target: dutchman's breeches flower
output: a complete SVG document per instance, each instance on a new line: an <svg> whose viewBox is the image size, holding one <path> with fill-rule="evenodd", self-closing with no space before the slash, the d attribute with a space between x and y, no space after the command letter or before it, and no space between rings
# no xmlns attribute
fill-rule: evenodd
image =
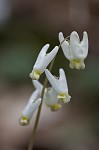
<svg viewBox="0 0 99 150"><path fill-rule="evenodd" d="M84 31L83 34L83 38L81 42L80 41L79 36L76 31L73 31L70 36L70 40L69 43L66 39L61 45L62 49L65 56L70 62L70 68L72 69L76 68L74 69L83 69L85 68L84 59L87 57L88 53L88 37L87 32ZM64 37L62 32L60 32L59 34L59 38L60 44L64 39Z"/></svg>
<svg viewBox="0 0 99 150"><path fill-rule="evenodd" d="M48 88L45 93L44 98L45 102L48 107L51 107L49 108L53 111L55 111L62 107L60 103L59 105L59 101L57 97L57 93L54 89L53 86L52 88Z"/></svg>
<svg viewBox="0 0 99 150"><path fill-rule="evenodd" d="M34 113L39 106L41 102L41 98L39 98L39 90L35 90L37 91L34 91L29 100L29 101L26 106L22 112L21 117L19 121L19 122L21 126L25 126L29 124L32 117Z"/></svg>
<svg viewBox="0 0 99 150"><path fill-rule="evenodd" d="M58 103L59 101L57 97L57 92L53 89L55 88L49 87L47 88L45 88L44 95L44 101L47 106L51 108L52 111L55 111L59 109L60 107L61 109L61 104ZM43 85L37 80L32 80L33 85L37 91L38 90L39 90L39 94L41 98L42 88L43 90Z"/></svg>
<svg viewBox="0 0 99 150"><path fill-rule="evenodd" d="M57 54L58 50L58 46L55 46L55 47L50 53L46 54L47 51L49 47L49 44L46 44L41 50L33 67L33 69L31 73L30 72L30 77L34 80L38 80L39 79L41 74L45 71L46 68L55 56Z"/></svg>
<svg viewBox="0 0 99 150"><path fill-rule="evenodd" d="M73 69L84 69L85 67L84 61L88 54L88 37L87 32L83 32L83 38L81 42L79 36L76 31L73 31L69 37L68 35L65 39L62 32L59 33L59 39L60 43L59 46L55 46L51 52L49 53L47 53L47 52L49 48L49 44L46 44L41 50L34 65L31 73L30 74L31 79L32 77L32 82L35 89L29 100L29 101L26 106L22 112L19 122L21 126L25 126L29 124L32 117L37 108L38 109L33 130L32 136L30 140L30 143L28 149L31 150L33 149L34 143L35 135L38 125L42 108L43 104L44 101L46 105L50 110L55 111L60 109L64 103L68 103L70 101L71 97L68 92L68 88L66 76L64 71L61 67L59 70L59 77L57 77L51 74L52 69L53 69L55 58L54 58L60 48L61 47L65 56L70 62L70 68ZM43 86L38 80L40 77L40 76L45 70L46 77L44 81L44 82ZM48 81L50 82L51 86L52 87L47 87L48 85ZM49 69L49 70L45 68L47 68L50 63ZM70 40L68 39L70 36Z"/></svg>
<svg viewBox="0 0 99 150"><path fill-rule="evenodd" d="M70 97L68 93L68 89L67 82L64 70L63 69L59 69L60 76L59 79L58 79L51 74L48 69L45 69L45 73L50 83L54 89L57 93L57 98L61 100L65 103L69 102L71 97Z"/></svg>

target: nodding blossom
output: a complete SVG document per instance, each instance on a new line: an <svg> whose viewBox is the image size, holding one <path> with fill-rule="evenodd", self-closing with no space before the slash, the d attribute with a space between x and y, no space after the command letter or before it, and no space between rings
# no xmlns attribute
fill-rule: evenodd
<svg viewBox="0 0 99 150"><path fill-rule="evenodd" d="M40 76L44 71L49 64L55 56L57 54L58 50L58 46L54 46L56 47L49 53L47 55L46 53L49 47L49 44L46 44L41 50L33 67L33 69L31 73L30 72L30 76L33 80L37 80L41 77Z"/></svg>
<svg viewBox="0 0 99 150"><path fill-rule="evenodd" d="M57 97L57 93L54 89L53 86L52 88L48 88L44 96L44 100L47 106L50 107L51 110L54 111L55 111L61 108L62 107L60 103L59 102L58 98Z"/></svg>
<svg viewBox="0 0 99 150"><path fill-rule="evenodd" d="M47 87L49 88L45 88L44 95L44 101L47 106L50 107L51 110L54 111L55 111L62 107L60 103L59 105L59 101L57 97L57 93L54 89L53 87ZM39 90L40 97L41 97L41 93L43 88L43 85L37 80L32 80L34 86L36 90Z"/></svg>
<svg viewBox="0 0 99 150"><path fill-rule="evenodd" d="M68 87L66 78L65 73L63 69L59 69L59 73L60 73L59 79L52 75L48 69L45 69L45 73L50 83L54 89L57 93L57 98L61 100L65 103L69 102L71 97L69 96L68 91Z"/></svg>
<svg viewBox="0 0 99 150"><path fill-rule="evenodd" d="M21 116L19 120L19 122L21 126L25 126L29 124L32 117L34 113L39 106L41 102L41 98L39 98L39 90L35 90L37 91L34 91L29 99L29 100L26 106L22 112Z"/></svg>
<svg viewBox="0 0 99 150"><path fill-rule="evenodd" d="M82 41L80 41L79 36L76 31L73 31L70 36L70 41L65 40L62 32L59 33L59 39L60 43L62 43L61 45L63 52L65 56L70 62L70 68L72 69L76 68L74 69L84 69L85 67L84 61L88 54L88 37L87 32L84 31L83 33L83 37Z"/></svg>

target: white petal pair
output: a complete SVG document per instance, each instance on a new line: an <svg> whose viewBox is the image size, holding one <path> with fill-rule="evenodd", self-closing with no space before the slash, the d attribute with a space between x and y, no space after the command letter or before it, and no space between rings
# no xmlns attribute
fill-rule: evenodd
<svg viewBox="0 0 99 150"><path fill-rule="evenodd" d="M59 110L57 109L61 108L61 104L59 104L59 101L57 97L57 93L54 89L53 87L48 87L50 88L45 88L44 95L44 101L47 106L51 108L52 111ZM40 95L41 97L41 93L43 88L42 84L38 81L36 80L34 80L32 81L35 88L35 89L40 91Z"/></svg>
<svg viewBox="0 0 99 150"><path fill-rule="evenodd" d="M59 33L59 39L60 43L62 43L61 45L63 52L65 56L70 62L70 68L72 69L76 68L74 69L83 69L85 68L84 59L87 57L88 53L88 37L87 32L83 32L83 38L81 42L80 41L79 36L76 31L73 31L70 36L70 40L69 42L66 40L65 40L62 32Z"/></svg>
<svg viewBox="0 0 99 150"><path fill-rule="evenodd" d="M68 89L67 82L64 70L62 69L59 70L60 77L58 78L60 79L58 79L50 73L48 69L45 69L45 73L49 81L56 92L57 94L57 99L59 99L63 101L65 103L69 102L71 97L70 97L68 93Z"/></svg>
<svg viewBox="0 0 99 150"><path fill-rule="evenodd" d="M30 77L34 80L38 80L39 79L41 74L45 71L46 68L55 56L57 54L58 50L58 46L55 46L55 47L50 53L46 54L47 51L49 47L49 44L46 44L41 50L33 67L33 69L31 73L30 72Z"/></svg>
<svg viewBox="0 0 99 150"><path fill-rule="evenodd" d="M39 90L35 90L37 91L34 91L29 99L29 100L26 106L22 112L21 117L19 121L20 125L25 126L29 124L32 117L34 113L39 106L41 102L41 98L39 98L40 91Z"/></svg>

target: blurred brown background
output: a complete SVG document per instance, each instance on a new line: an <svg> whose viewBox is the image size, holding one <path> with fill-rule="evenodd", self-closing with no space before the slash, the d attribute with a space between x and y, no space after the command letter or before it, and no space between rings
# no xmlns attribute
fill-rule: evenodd
<svg viewBox="0 0 99 150"><path fill-rule="evenodd" d="M85 60L86 66L85 70L78 71L69 69L69 63L64 56L61 49L57 56L54 67L52 72L57 76L58 74L58 69L61 67L65 69L68 81L69 91L72 98L70 102L57 112L50 112L50 110L44 106L43 109L37 134L36 133L35 146L35 150L99 150L99 0L0 0L0 150L26 150L28 145L32 130L35 114L30 126L26 127L21 127L18 122L21 112L26 104L30 95L32 94L33 88L29 74L31 72L33 65L40 50L44 44L49 43L50 45L50 51L54 46L59 45L58 37L58 33L62 31L66 37L73 31L77 31L82 40L83 31L87 31L89 36L89 54L87 59ZM44 73L40 80L43 84L44 78Z"/></svg>

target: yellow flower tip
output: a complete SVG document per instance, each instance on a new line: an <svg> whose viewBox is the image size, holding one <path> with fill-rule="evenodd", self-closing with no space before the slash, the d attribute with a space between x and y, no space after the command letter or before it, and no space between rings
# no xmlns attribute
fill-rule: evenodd
<svg viewBox="0 0 99 150"><path fill-rule="evenodd" d="M60 99L65 99L66 98L66 94L62 93L60 94L58 94L57 98Z"/></svg>
<svg viewBox="0 0 99 150"><path fill-rule="evenodd" d="M50 107L52 111L56 111L62 107L62 105L60 104L56 104Z"/></svg>
<svg viewBox="0 0 99 150"><path fill-rule="evenodd" d="M37 70L35 70L31 72L29 76L34 80L38 80L40 78L41 72Z"/></svg>
<svg viewBox="0 0 99 150"><path fill-rule="evenodd" d="M70 60L70 65L69 65L71 69L75 69L73 68L80 70L80 69L84 69L85 67L84 60L76 59L72 59L74 60Z"/></svg>
<svg viewBox="0 0 99 150"><path fill-rule="evenodd" d="M21 126L25 126L29 125L30 121L27 117L23 116L22 116L19 121L19 122Z"/></svg>
<svg viewBox="0 0 99 150"><path fill-rule="evenodd" d="M74 65L70 62L69 67L72 69L74 69Z"/></svg>
<svg viewBox="0 0 99 150"><path fill-rule="evenodd" d="M68 103L70 101L71 95L70 97L68 93L64 93L66 94L60 94L56 97L64 103Z"/></svg>
<svg viewBox="0 0 99 150"><path fill-rule="evenodd" d="M81 65L81 69L85 69L85 66L84 61Z"/></svg>

